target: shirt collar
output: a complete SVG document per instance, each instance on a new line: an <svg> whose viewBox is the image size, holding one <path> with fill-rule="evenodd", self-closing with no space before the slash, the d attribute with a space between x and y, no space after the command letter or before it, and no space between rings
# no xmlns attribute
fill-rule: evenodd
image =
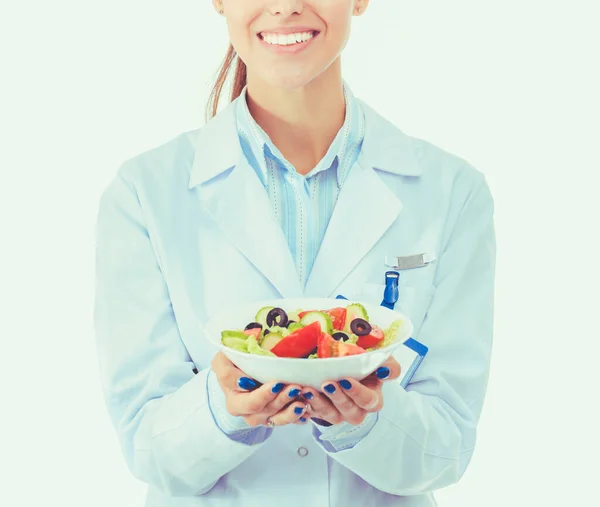
<svg viewBox="0 0 600 507"><path fill-rule="evenodd" d="M339 188L343 185L352 164L362 144L365 134L365 122L364 113L347 83L343 80L343 89L346 106L346 113L344 122L330 146L326 154L310 172L305 175L309 178L325 170L335 170ZM268 174L268 159L272 159L285 169L295 172L293 167L274 144L268 135L253 118L249 110L247 102L247 85L241 92L236 110L236 124L243 152L257 172L263 184L267 186Z"/></svg>
<svg viewBox="0 0 600 507"><path fill-rule="evenodd" d="M364 141L361 148L360 156L365 167L369 166L384 171L403 176L420 177L423 171L420 152L424 147L424 142L408 135L360 99L355 99L364 113L365 129ZM237 165L242 154L236 122L236 112L240 101L238 96L202 127L188 133L189 141L194 146L192 165L190 172L189 187L191 188L209 181Z"/></svg>

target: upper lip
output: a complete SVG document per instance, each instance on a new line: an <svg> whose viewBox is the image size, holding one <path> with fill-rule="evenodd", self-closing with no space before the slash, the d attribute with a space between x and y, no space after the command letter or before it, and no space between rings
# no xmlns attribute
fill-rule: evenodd
<svg viewBox="0 0 600 507"><path fill-rule="evenodd" d="M294 27L281 27L272 29L268 29L260 31L259 34L291 34L307 32L319 32L313 28L300 26Z"/></svg>

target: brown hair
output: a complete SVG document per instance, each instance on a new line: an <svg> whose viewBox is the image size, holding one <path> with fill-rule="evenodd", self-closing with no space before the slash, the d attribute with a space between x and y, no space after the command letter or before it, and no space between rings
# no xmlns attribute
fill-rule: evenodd
<svg viewBox="0 0 600 507"><path fill-rule="evenodd" d="M240 94L247 82L247 71L245 63L240 59L231 43L218 73L217 79L210 94L206 112L206 117L207 121L214 117L217 113L222 91L232 67L236 62L236 67L231 96L231 101L235 100Z"/></svg>

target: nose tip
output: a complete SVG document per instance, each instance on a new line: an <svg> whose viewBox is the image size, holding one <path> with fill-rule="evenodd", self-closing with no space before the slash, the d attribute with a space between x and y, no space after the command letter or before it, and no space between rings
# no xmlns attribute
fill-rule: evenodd
<svg viewBox="0 0 600 507"><path fill-rule="evenodd" d="M303 6L304 0L272 0L271 5L271 14L276 15L289 16L295 14L301 14L303 10Z"/></svg>

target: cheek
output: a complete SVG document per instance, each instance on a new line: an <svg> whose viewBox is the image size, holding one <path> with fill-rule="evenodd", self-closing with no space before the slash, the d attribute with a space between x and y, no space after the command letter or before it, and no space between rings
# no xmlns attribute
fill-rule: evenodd
<svg viewBox="0 0 600 507"><path fill-rule="evenodd" d="M346 42L349 37L352 17L352 7L353 3L347 0L332 0L331 2L327 2L327 6L321 9L320 14L327 24L327 35L329 39L334 39L338 42Z"/></svg>
<svg viewBox="0 0 600 507"><path fill-rule="evenodd" d="M254 34L250 28L255 22L262 12L262 8L256 5L258 0L225 0L224 4L227 14L226 20L229 37L235 49L240 56L248 54L250 44L254 42L251 38Z"/></svg>

